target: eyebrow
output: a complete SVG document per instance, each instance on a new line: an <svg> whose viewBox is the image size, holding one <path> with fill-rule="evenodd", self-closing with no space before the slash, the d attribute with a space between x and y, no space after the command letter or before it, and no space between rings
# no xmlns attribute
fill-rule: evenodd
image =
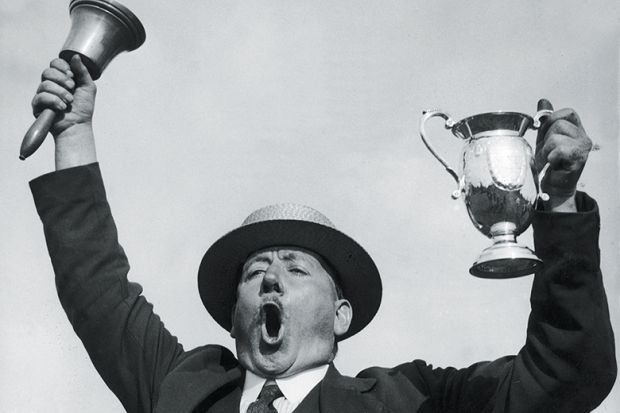
<svg viewBox="0 0 620 413"><path fill-rule="evenodd" d="M247 260L242 267L242 271L246 271L248 267L257 262L270 264L273 261L270 253L273 251L265 251L257 254ZM288 262L293 262L298 261L306 263L307 261L304 257L296 252L297 251L290 251L281 251L275 252L281 260Z"/></svg>
<svg viewBox="0 0 620 413"><path fill-rule="evenodd" d="M270 264L272 260L271 259L267 254L268 253L261 253L250 258L244 263L241 269L243 273L244 272L253 264L259 262Z"/></svg>
<svg viewBox="0 0 620 413"><path fill-rule="evenodd" d="M280 259L286 261L294 261L298 260L305 261L304 257L298 254L294 251L285 251L283 255L281 257L278 253Z"/></svg>

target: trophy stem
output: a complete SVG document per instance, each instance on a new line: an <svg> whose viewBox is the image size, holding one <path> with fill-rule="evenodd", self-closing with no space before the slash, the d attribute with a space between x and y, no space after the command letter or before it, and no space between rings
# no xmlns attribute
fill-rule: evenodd
<svg viewBox="0 0 620 413"><path fill-rule="evenodd" d="M500 222L495 224L491 228L491 233L493 245L485 249L470 269L470 274L483 278L492 278L496 279L513 278L526 275L533 273L542 268L542 261L528 248L517 243L515 233L516 227L514 223L508 222Z"/></svg>

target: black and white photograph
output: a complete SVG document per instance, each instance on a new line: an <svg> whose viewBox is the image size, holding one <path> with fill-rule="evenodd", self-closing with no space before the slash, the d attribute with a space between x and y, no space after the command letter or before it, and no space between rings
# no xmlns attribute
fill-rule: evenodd
<svg viewBox="0 0 620 413"><path fill-rule="evenodd" d="M620 386L617 382L617 335L620 330L620 2L610 1L323 1L0 0L0 115L3 133L0 145L0 412L312 413L479 413L614 413L620 411Z"/></svg>

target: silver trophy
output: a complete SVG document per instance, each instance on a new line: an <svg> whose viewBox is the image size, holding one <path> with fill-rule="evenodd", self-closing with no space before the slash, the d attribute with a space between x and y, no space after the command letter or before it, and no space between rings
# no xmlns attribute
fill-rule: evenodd
<svg viewBox="0 0 620 413"><path fill-rule="evenodd" d="M524 138L527 129L539 129L543 117L553 112L548 109L538 110L534 118L522 113L500 111L476 115L454 122L448 114L438 110L425 111L420 122L420 135L427 148L457 182L459 188L452 193L454 200L463 196L470 217L475 227L485 235L493 240L493 245L483 250L470 269L472 275L485 278L511 278L533 273L542 266L542 262L531 249L516 242L516 237L526 230L530 223L533 209L538 198L545 200L549 197L541 191L541 184L548 165L537 175L532 148ZM443 160L428 142L425 127L426 121L435 116L445 119L445 128L450 129L455 136L466 141L459 159L460 175Z"/></svg>

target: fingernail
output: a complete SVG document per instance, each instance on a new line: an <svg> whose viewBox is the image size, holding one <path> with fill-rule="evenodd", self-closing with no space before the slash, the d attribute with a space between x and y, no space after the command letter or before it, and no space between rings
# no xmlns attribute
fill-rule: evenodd
<svg viewBox="0 0 620 413"><path fill-rule="evenodd" d="M62 110L63 110L67 109L67 105L63 102L62 101L58 103L58 107Z"/></svg>
<svg viewBox="0 0 620 413"><path fill-rule="evenodd" d="M73 101L73 98L71 94L66 94L65 97L65 101L67 101L69 103Z"/></svg>

